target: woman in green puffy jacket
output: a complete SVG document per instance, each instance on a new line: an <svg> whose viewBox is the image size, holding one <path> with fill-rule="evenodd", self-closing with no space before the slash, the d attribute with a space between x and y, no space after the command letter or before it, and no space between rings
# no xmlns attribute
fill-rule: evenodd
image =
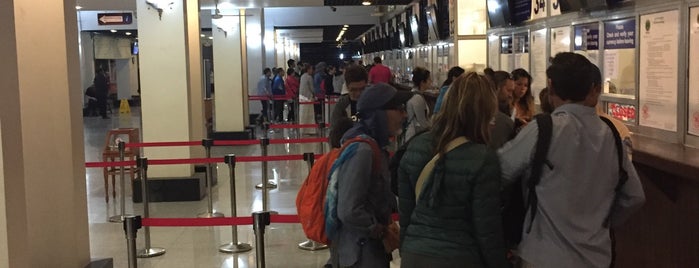
<svg viewBox="0 0 699 268"><path fill-rule="evenodd" d="M491 123L497 112L497 100L492 82L484 76L474 73L467 73L456 79L444 100L442 111L434 119L432 130L412 139L400 163L399 172L399 199L402 267L509 267L503 236L500 212L500 169L497 154L488 147ZM440 154L431 173L427 176L420 190L416 192L416 183L423 168L436 154ZM466 142L451 149L449 143L459 137L465 137Z"/></svg>

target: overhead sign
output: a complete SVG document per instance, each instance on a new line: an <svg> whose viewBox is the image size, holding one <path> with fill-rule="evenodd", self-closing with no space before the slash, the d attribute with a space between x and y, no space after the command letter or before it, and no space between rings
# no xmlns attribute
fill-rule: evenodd
<svg viewBox="0 0 699 268"><path fill-rule="evenodd" d="M133 22L133 17L132 13L98 13L97 16L98 24L101 25L125 25L132 24Z"/></svg>

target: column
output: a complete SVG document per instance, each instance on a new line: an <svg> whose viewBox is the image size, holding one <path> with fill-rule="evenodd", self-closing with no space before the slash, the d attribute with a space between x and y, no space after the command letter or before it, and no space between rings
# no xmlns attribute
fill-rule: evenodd
<svg viewBox="0 0 699 268"><path fill-rule="evenodd" d="M233 16L226 16L212 21L213 48L213 52L215 76L215 86L216 90L214 99L215 109L214 119L215 123L214 127L216 132L239 132L245 130L245 116L243 102L247 100L247 95L244 90L243 73L245 67L242 57L243 53L244 33L241 28L244 23L245 10L225 10L221 12L226 15L235 15Z"/></svg>
<svg viewBox="0 0 699 268"><path fill-rule="evenodd" d="M0 57L4 62L0 67L0 130L1 135L0 182L0 239L0 267L54 267L58 264L63 267L83 267L89 263L90 255L84 162L82 111L82 89L79 65L78 31L75 7L75 1L49 1L39 4L35 1L23 0L7 0L0 4L0 30L3 40L0 44Z"/></svg>
<svg viewBox="0 0 699 268"><path fill-rule="evenodd" d="M201 88L200 60L192 60L199 57L198 48L193 48L191 38L199 38L199 32L194 30L199 28L198 17L193 15L198 13L198 6L187 1L171 1L151 0L148 5L145 1L137 1L139 41L140 79L141 83L142 139L147 142L166 141L183 141L196 140L202 138L193 134L193 130L202 127L201 123L203 116ZM191 147L156 147L143 149L144 155L150 159L191 158ZM149 168L149 176L170 178L189 177L193 170L192 165L170 165L166 166L153 166Z"/></svg>

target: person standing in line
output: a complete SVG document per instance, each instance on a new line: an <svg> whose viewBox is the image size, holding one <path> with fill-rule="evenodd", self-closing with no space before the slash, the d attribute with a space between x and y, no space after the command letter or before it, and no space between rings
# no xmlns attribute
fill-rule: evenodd
<svg viewBox="0 0 699 268"><path fill-rule="evenodd" d="M315 72L313 75L313 92L315 97L314 101L318 102L324 99L324 91L321 85L322 85L327 75L326 70L327 66L325 62L319 62L315 67ZM314 115L315 123L319 123L322 118L322 106L319 102L313 105L314 111Z"/></svg>
<svg viewBox="0 0 699 268"><path fill-rule="evenodd" d="M99 68L96 73L93 82L95 89L97 104L99 111L100 116L104 119L111 119L107 115L107 110L109 90L110 81L103 68Z"/></svg>
<svg viewBox="0 0 699 268"><path fill-rule="evenodd" d="M313 88L313 66L309 64L305 64L303 68L304 72L300 78L299 95L299 102L310 102L315 100L315 94ZM300 104L299 107L299 124L312 124L316 123L314 119L314 115L313 106L306 104ZM315 130L305 128L301 130L301 133L305 135L316 135Z"/></svg>
<svg viewBox="0 0 699 268"><path fill-rule="evenodd" d="M275 98L273 108L274 106L274 118L273 118L275 122L283 122L283 111L285 100L281 99L276 99L286 96L285 82L283 77L284 77L285 72L283 68L275 68L275 76L273 80L272 87L272 93Z"/></svg>
<svg viewBox="0 0 699 268"><path fill-rule="evenodd" d="M263 97L269 98L272 94L271 89L271 78L272 72L270 68L265 68L263 71L263 75L259 79L257 85L257 95ZM269 111L269 100L260 100L262 107L261 114L259 118L261 122L268 121Z"/></svg>
<svg viewBox="0 0 699 268"><path fill-rule="evenodd" d="M339 67L337 68L336 69L335 75L333 77L333 82L334 94L338 95L342 94L342 92L345 86L344 72L346 67L345 63L341 63Z"/></svg>
<svg viewBox="0 0 699 268"><path fill-rule="evenodd" d="M619 226L641 207L645 200L643 188L633 165L625 153L619 154L612 129L600 119L595 110L601 90L596 90L593 78L594 66L582 55L566 52L556 55L547 71L549 95L555 109L551 115L552 131L550 145L539 181L534 188L536 199L534 210L527 211L517 254L522 259L523 267L568 267L572 268L609 267L612 261L612 242L609 229ZM532 157L539 132L537 123L529 123L515 138L500 149L499 153L504 185L512 183L523 174L527 174L532 164ZM522 189L526 200L531 198L528 189ZM620 154L622 158L621 168L618 159ZM527 178L521 183L527 186ZM622 177L628 178L622 183Z"/></svg>
<svg viewBox="0 0 699 268"><path fill-rule="evenodd" d="M507 257L500 212L501 206L500 197L501 177L497 153L488 146L491 122L497 112L497 102L492 81L484 76L471 72L456 78L449 90L449 98L444 100L444 110L435 116L433 127L430 131L415 137L410 143L400 163L398 174L401 236L401 268L438 267L510 267ZM425 171L427 164L432 168L432 172ZM423 178L422 184L418 178Z"/></svg>
<svg viewBox="0 0 699 268"><path fill-rule="evenodd" d="M343 141L361 136L376 143L381 158L379 166L373 166L377 156L369 143L356 142L347 146L336 162L337 168L331 173L326 200L326 227L328 217L337 221L336 229L325 229L331 242L331 255L332 267L337 268L349 267L356 268L389 268L390 255L386 251L382 238L391 222L391 213L396 207L396 199L390 189L390 172L388 168L388 153L384 148L389 145L389 138L400 133L405 116L405 102L413 95L406 91L399 91L384 82L367 88L360 97L357 104L358 120L352 128L345 133ZM344 157L342 162L338 163Z"/></svg>
<svg viewBox="0 0 699 268"><path fill-rule="evenodd" d="M515 87L513 93L513 106L515 114L514 116L516 120L520 121L520 124L525 125L532 120L535 110L534 98L531 91L531 75L525 70L520 68L515 70L511 73L515 84Z"/></svg>
<svg viewBox="0 0 699 268"><path fill-rule="evenodd" d="M336 124L334 124L344 118L350 118L354 121L357 110L356 105L357 101L367 85L367 73L365 69L356 65L346 67L344 77L348 92L339 98L331 113L330 124L331 132Z"/></svg>
<svg viewBox="0 0 699 268"><path fill-rule="evenodd" d="M413 76L412 80L415 86L412 92L417 93L407 102L407 112L408 118L407 127L404 140L407 141L416 134L428 129L431 125L429 118L430 113L429 108L423 96L420 94L426 90L432 88L432 80L430 71L421 67L417 67L412 72Z"/></svg>
<svg viewBox="0 0 699 268"><path fill-rule="evenodd" d="M287 103L289 107L288 120L292 122L296 122L295 118L298 111L295 111L295 103L298 102L299 87L300 83L299 79L295 75L295 71L292 67L287 70L287 76L285 82L286 93L288 99Z"/></svg>
<svg viewBox="0 0 699 268"><path fill-rule="evenodd" d="M381 57L376 56L373 60L374 64L372 68L370 69L369 74L369 84L387 83L391 83L393 81L393 77L391 71L387 66L383 65Z"/></svg>
<svg viewBox="0 0 699 268"><path fill-rule="evenodd" d="M458 66L455 66L450 69L447 74L447 78L442 85L437 99L435 103L433 115L436 115L440 110L443 100L444 96L448 90L454 79L455 79L464 73L465 71L464 69Z"/></svg>
<svg viewBox="0 0 699 268"><path fill-rule="evenodd" d="M512 111L511 107L512 99L512 93L514 89L514 82L508 72L502 71L494 71L490 68L486 68L485 73L493 82L495 86L495 92L497 96L498 104L498 112L495 117L493 128L491 130L491 140L490 144L492 148L498 149L515 136L515 125L510 115Z"/></svg>

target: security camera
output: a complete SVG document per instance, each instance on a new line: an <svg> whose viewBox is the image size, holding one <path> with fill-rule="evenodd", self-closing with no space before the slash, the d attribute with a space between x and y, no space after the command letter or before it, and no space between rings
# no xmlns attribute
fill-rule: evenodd
<svg viewBox="0 0 699 268"><path fill-rule="evenodd" d="M333 6L330 6L330 10L331 8L332 12L336 12L337 10L337 8Z"/></svg>

